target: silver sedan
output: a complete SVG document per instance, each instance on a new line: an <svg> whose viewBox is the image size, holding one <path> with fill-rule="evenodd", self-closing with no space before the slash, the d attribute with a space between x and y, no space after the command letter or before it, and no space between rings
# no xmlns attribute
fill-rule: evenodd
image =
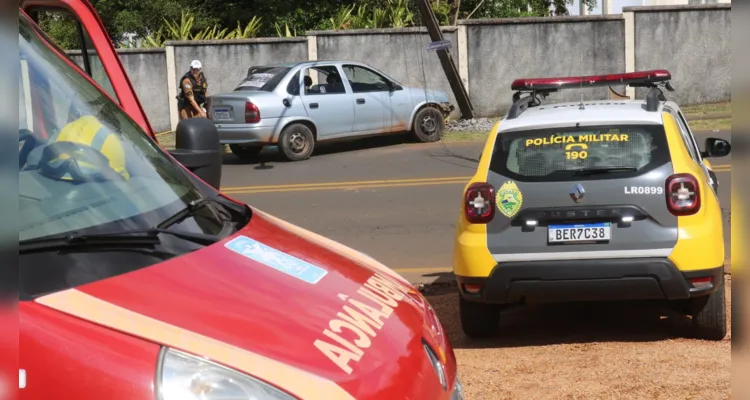
<svg viewBox="0 0 750 400"><path fill-rule="evenodd" d="M284 156L291 161L305 160L311 156L316 143L328 140L360 137L410 131L419 142L439 141L445 129L444 119L454 108L445 92L403 85L375 68L359 62L339 61L309 61L250 67L247 75L234 91L210 96L206 103L207 114L217 127L222 144L227 144L235 155L242 158L253 158L267 145L277 145Z"/></svg>

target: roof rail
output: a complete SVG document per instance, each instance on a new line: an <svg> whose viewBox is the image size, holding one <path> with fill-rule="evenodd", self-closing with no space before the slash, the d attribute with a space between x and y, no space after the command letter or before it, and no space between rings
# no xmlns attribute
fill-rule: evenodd
<svg viewBox="0 0 750 400"><path fill-rule="evenodd" d="M653 112L657 112L659 108L660 101L666 101L666 98L660 88L655 87L650 90L647 94L646 99L646 111Z"/></svg>
<svg viewBox="0 0 750 400"><path fill-rule="evenodd" d="M528 108L541 105L541 98L545 98L551 93L557 92L563 89L577 89L608 86L611 90L612 85L623 85L633 87L645 87L659 90L657 94L648 93L647 100L647 110L652 111L658 110L658 102L666 100L662 91L657 88L662 85L669 91L675 91L670 83L671 75L668 70L650 70L616 74L570 77L517 79L511 83L511 90L515 91L513 98L513 103L506 119L515 119ZM521 98L521 93L531 93L528 97ZM652 100L650 96L656 96ZM652 110L653 106L657 108Z"/></svg>
<svg viewBox="0 0 750 400"><path fill-rule="evenodd" d="M507 119L512 119L516 118L522 114L527 108L535 106L541 104L541 100L537 98L536 94L531 94L522 98L520 96L520 92L517 92L514 96L514 102L511 107L507 115ZM546 97L543 93L542 97Z"/></svg>

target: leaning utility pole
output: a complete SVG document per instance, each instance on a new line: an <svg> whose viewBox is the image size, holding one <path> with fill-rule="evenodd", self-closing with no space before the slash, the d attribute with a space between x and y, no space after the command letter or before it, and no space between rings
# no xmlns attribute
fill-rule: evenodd
<svg viewBox="0 0 750 400"><path fill-rule="evenodd" d="M439 23L428 0L416 0L419 6L421 16L426 27L433 44L438 44L435 48L441 64L456 99L463 118L469 119L474 118L474 114L473 107L459 74L455 63L452 58L448 49L451 45L441 46L444 42L442 33L440 29Z"/></svg>

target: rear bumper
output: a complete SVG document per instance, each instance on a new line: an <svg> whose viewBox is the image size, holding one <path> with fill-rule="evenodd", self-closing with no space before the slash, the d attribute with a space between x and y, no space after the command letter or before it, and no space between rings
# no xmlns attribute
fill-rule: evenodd
<svg viewBox="0 0 750 400"><path fill-rule="evenodd" d="M274 133L276 125L264 123L262 127L257 124L222 124L214 122L217 129L221 144L270 144L275 140Z"/></svg>
<svg viewBox="0 0 750 400"><path fill-rule="evenodd" d="M707 295L717 290L717 283L722 282L723 266L698 271L682 272L668 259L664 258L577 260L554 261L510 262L495 266L488 278L465 277L461 276L456 277L461 295L468 301L502 304L522 302L568 302L591 301L646 300L675 300ZM692 284L690 279L711 277L711 284L697 287ZM478 294L469 293L464 289L466 284L480 285L481 289Z"/></svg>

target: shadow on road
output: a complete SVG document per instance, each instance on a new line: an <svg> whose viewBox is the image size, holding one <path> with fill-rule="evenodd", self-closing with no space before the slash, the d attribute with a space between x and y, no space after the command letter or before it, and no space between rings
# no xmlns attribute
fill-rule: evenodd
<svg viewBox="0 0 750 400"><path fill-rule="evenodd" d="M415 142L406 134L392 134L388 135L354 139L337 140L330 142L317 143L312 158L323 155L342 153L401 145ZM244 160L237 157L227 148L226 152L223 156L223 165L259 165L262 163L284 163L288 162L281 154L277 146L268 146L263 149L260 155L252 159Z"/></svg>
<svg viewBox="0 0 750 400"><path fill-rule="evenodd" d="M437 313L455 348L471 349L538 346L564 344L582 344L600 342L644 342L689 337L690 318L673 312L660 303L594 303L529 305L505 310L501 312L501 320L497 334L493 338L475 339L466 337L461 329L458 310L458 295L455 284L443 284L441 288L425 288L424 294Z"/></svg>

